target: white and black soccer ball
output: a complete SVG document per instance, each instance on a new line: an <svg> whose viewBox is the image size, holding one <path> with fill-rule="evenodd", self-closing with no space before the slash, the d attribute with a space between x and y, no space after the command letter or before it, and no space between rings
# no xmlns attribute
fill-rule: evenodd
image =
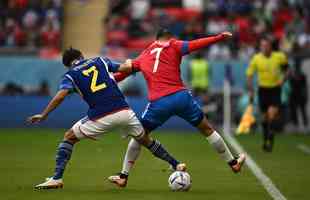
<svg viewBox="0 0 310 200"><path fill-rule="evenodd" d="M191 179L190 175L186 172L178 171L174 171L170 176L168 180L169 186L172 191L188 191L190 189L191 185Z"/></svg>

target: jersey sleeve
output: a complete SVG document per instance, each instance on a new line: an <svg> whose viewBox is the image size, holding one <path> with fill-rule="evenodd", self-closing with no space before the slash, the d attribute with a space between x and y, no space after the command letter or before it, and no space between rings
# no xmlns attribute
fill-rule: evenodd
<svg viewBox="0 0 310 200"><path fill-rule="evenodd" d="M257 69L256 56L254 56L251 60L249 65L246 71L246 75L249 76L253 76Z"/></svg>
<svg viewBox="0 0 310 200"><path fill-rule="evenodd" d="M176 40L174 43L174 46L177 50L182 56L189 54L189 41Z"/></svg>
<svg viewBox="0 0 310 200"><path fill-rule="evenodd" d="M281 61L281 65L287 65L288 63L288 61L287 56L283 53L281 53L280 56Z"/></svg>
<svg viewBox="0 0 310 200"><path fill-rule="evenodd" d="M137 72L140 71L142 57L140 53L140 55L138 57L132 60L132 70L133 72Z"/></svg>
<svg viewBox="0 0 310 200"><path fill-rule="evenodd" d="M120 63L119 63L115 61L113 61L107 58L104 58L100 57L100 58L104 65L105 64L106 64L109 72L117 72L120 66Z"/></svg>
<svg viewBox="0 0 310 200"><path fill-rule="evenodd" d="M114 78L116 82L120 82L125 79L129 76L131 75L131 73L121 72L117 72L113 74Z"/></svg>
<svg viewBox="0 0 310 200"><path fill-rule="evenodd" d="M59 86L59 90L68 90L71 92L69 93L75 92L75 88L71 78L70 75L66 74L65 76L64 74L62 81L61 81Z"/></svg>
<svg viewBox="0 0 310 200"><path fill-rule="evenodd" d="M207 37L202 38L189 41L186 41L176 40L176 42L174 42L174 44L178 50L181 54L181 55L185 55L198 50L208 47L208 46L223 40L226 38L221 34L218 34L218 35Z"/></svg>

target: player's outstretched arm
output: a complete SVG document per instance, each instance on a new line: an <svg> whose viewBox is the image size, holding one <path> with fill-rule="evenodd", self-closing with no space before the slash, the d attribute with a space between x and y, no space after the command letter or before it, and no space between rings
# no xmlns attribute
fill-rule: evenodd
<svg viewBox="0 0 310 200"><path fill-rule="evenodd" d="M188 53L190 53L194 51L199 50L203 48L208 47L210 45L218 42L232 37L232 33L230 32L223 32L215 36L207 37L194 40L189 41L188 44Z"/></svg>
<svg viewBox="0 0 310 200"><path fill-rule="evenodd" d="M132 74L133 73L121 72L117 72L113 74L114 78L116 82L121 82L122 81Z"/></svg>
<svg viewBox="0 0 310 200"><path fill-rule="evenodd" d="M125 79L133 73L132 65L132 61L131 59L127 59L124 63L120 64L119 63L119 67L118 69L113 75L117 83L118 82L119 82Z"/></svg>
<svg viewBox="0 0 310 200"><path fill-rule="evenodd" d="M57 93L49 103L42 113L41 114L37 114L30 117L26 120L30 123L37 123L43 121L47 118L48 114L58 107L69 93L69 90L65 89L61 89L63 90L59 90Z"/></svg>
<svg viewBox="0 0 310 200"><path fill-rule="evenodd" d="M131 59L127 59L124 63L120 64L119 69L118 67L118 72L122 72L127 73L129 74L133 72L132 64L132 60Z"/></svg>

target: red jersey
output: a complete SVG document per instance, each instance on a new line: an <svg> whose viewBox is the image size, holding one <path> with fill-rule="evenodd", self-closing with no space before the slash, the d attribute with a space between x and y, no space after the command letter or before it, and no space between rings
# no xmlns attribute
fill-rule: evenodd
<svg viewBox="0 0 310 200"><path fill-rule="evenodd" d="M148 97L150 101L153 101L160 98L184 89L186 88L181 78L180 73L180 66L183 54L182 50L183 42L175 39L171 39L165 42L155 41L140 54L133 62L133 69L137 71L141 71L147 83L148 91Z"/></svg>
<svg viewBox="0 0 310 200"><path fill-rule="evenodd" d="M144 50L132 63L133 71L141 71L146 81L147 81L148 91L149 92L148 97L150 101L153 101L178 91L186 89L185 85L184 85L180 75L180 67L182 56L186 54L206 47L221 40L225 39L225 35L220 34L218 35L199 39L190 41L183 41L175 39L171 39L166 41L155 41ZM114 75L116 80L120 81L124 79L131 74L127 73L123 73L121 72Z"/></svg>

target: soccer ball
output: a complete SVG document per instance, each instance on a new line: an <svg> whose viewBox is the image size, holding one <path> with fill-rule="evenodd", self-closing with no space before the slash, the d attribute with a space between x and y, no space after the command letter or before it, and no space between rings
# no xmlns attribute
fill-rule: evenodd
<svg viewBox="0 0 310 200"><path fill-rule="evenodd" d="M190 175L186 172L178 171L174 171L170 176L168 180L169 186L172 191L188 191L190 189L191 185L191 180Z"/></svg>

